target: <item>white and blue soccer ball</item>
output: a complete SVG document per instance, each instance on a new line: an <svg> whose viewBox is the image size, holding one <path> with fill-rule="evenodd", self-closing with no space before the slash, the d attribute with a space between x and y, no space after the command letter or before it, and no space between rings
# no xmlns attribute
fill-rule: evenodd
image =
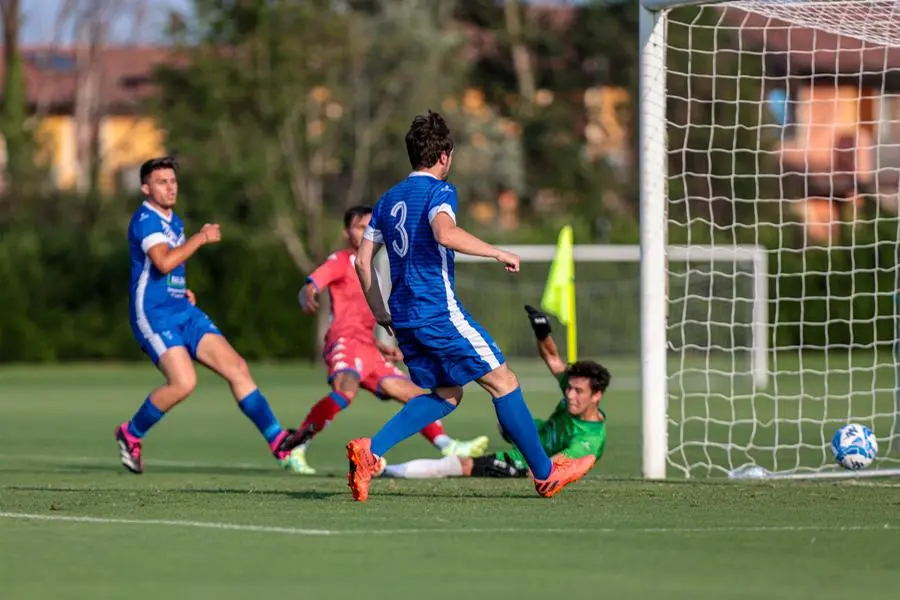
<svg viewBox="0 0 900 600"><path fill-rule="evenodd" d="M847 424L836 431L832 439L831 446L836 462L842 467L849 470L857 470L866 468L875 460L878 450L877 440L872 430L865 426L857 424Z"/></svg>

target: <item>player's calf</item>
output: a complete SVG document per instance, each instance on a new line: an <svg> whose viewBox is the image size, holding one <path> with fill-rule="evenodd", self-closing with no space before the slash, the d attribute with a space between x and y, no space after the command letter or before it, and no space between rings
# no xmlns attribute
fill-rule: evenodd
<svg viewBox="0 0 900 600"><path fill-rule="evenodd" d="M204 334L197 347L197 359L228 382L240 409L254 424L265 439L272 453L286 467L290 454L281 449L281 445L288 433L281 426L271 409L270 405L253 380L246 362L221 334Z"/></svg>

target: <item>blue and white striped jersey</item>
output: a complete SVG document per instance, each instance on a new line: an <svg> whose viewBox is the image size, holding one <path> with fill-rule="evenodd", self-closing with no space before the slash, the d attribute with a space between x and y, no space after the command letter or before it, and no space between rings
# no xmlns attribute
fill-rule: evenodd
<svg viewBox="0 0 900 600"><path fill-rule="evenodd" d="M454 252L438 244L431 229L431 221L440 213L447 213L455 222L458 205L457 191L453 185L424 172L413 172L405 179L388 190L375 205L371 222L365 234L366 239L384 244L389 258L392 288L388 304L394 326L401 328L415 327L440 320L452 320L460 318L462 313L454 291Z"/></svg>
<svg viewBox="0 0 900 600"><path fill-rule="evenodd" d="M146 329L150 331L149 324L163 320L172 315L187 309L191 306L186 296L186 270L183 263L165 275L157 270L146 253L150 248L161 243L167 243L170 248L185 244L184 226L180 218L172 211L168 217L144 201L133 215L129 225L128 233L131 267L130 298L130 314L132 325L142 332Z"/></svg>

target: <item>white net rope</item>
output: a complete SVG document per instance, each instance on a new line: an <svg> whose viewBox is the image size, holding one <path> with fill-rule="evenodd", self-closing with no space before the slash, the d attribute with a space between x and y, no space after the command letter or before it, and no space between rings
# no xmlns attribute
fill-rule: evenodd
<svg viewBox="0 0 900 600"><path fill-rule="evenodd" d="M768 265L770 359L768 385L757 386L740 356L751 350L738 335L728 344L714 344L712 332L739 330L746 318L737 311L725 315L715 305L741 271L711 262L704 271L713 293L695 296L678 278L684 266L669 264L668 335L670 346L668 391L669 465L689 476L725 473L750 463L788 474L836 469L830 450L830 438L839 426L853 421L872 427L881 448L873 468L896 467L900 461L896 358L898 269L900 150L900 2L853 0L810 1L749 0L672 10L666 16L667 215L669 243L695 247L753 245L765 248ZM711 331L708 344L682 344L687 326L701 323ZM691 304L692 317L685 317L685 297Z"/></svg>

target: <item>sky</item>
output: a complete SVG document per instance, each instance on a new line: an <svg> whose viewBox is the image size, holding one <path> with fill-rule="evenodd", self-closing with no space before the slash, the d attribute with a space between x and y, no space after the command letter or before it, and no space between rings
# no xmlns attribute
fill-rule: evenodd
<svg viewBox="0 0 900 600"><path fill-rule="evenodd" d="M192 2L187 0L119 0L120 8L141 4L146 7L146 15L140 28L135 27L136 17L134 11L127 9L118 10L112 20L111 35L111 43L158 43L164 41L163 28L170 10L188 12ZM20 0L24 19L20 42L27 45L35 44L72 43L72 32L68 31L60 40L54 40L54 23L66 0Z"/></svg>
<svg viewBox="0 0 900 600"><path fill-rule="evenodd" d="M143 5L146 11L141 28L135 28L135 11L124 7L117 11L112 23L110 43L165 43L164 30L167 16L172 9L189 15L193 0L104 0L110 4L125 7ZM58 15L67 0L20 0L24 17L24 22L21 32L20 43L27 45L38 44L67 44L73 42L71 28L59 39L54 39L54 25ZM585 0L555 0L555 2L578 4ZM525 2L530 1L552 3L554 0L521 0ZM74 0L86 6L92 0ZM607 0L608 3L614 4L623 0Z"/></svg>

